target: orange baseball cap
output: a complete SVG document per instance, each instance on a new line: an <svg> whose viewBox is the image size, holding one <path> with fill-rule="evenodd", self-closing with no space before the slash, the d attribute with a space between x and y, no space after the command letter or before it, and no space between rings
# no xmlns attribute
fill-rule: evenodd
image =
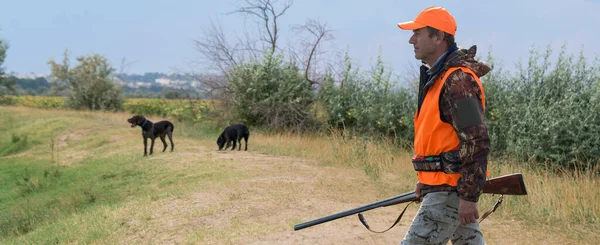
<svg viewBox="0 0 600 245"><path fill-rule="evenodd" d="M457 27L454 17L443 7L433 7L429 7L420 12L414 20L401 23L398 23L398 27L404 30L413 30L421 28L428 26L442 31L452 35L456 35L455 34Z"/></svg>

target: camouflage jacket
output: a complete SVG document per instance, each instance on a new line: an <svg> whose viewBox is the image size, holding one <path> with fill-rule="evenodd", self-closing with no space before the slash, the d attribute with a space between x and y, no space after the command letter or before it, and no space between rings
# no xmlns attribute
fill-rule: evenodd
<svg viewBox="0 0 600 245"><path fill-rule="evenodd" d="M457 191L460 198L473 202L477 202L485 184L487 164L487 159L490 149L490 143L487 126L485 123L485 114L483 108L479 106L480 115L483 123L479 125L469 127L463 130L459 131L456 118L453 115L453 110L456 109L456 102L463 99L472 98L476 98L481 106L481 92L474 78L470 75L460 70L457 70L450 74L442 89L440 96L439 105L442 122L451 123L457 133L460 142L459 157L461 164L461 177L456 188L448 186L426 186L422 187L423 193L448 190ZM441 64L435 64L431 70L438 70L433 74L426 72L431 69L424 64L421 68L421 77L419 87L419 94L418 109L420 110L423 99L428 89L433 83L438 76L442 76L449 67L464 66L470 68L477 76L481 77L487 74L491 69L489 65L475 60L476 46L467 49L458 49L448 54Z"/></svg>

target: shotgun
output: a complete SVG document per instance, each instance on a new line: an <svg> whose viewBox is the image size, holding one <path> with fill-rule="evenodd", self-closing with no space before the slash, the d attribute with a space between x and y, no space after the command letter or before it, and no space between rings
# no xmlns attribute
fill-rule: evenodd
<svg viewBox="0 0 600 245"><path fill-rule="evenodd" d="M359 219L367 229L371 230L364 219L361 213L372 209L394 205L409 202L411 203L418 200L414 191L412 191L393 197L353 209L341 212L306 222L298 224L293 227L295 231L348 216L355 214L359 214ZM527 195L527 193L522 174L520 173L516 173L489 179L487 179L482 193L491 194L499 194L501 197L491 210L482 215L480 222L498 207L502 201L503 195ZM390 229L397 224L409 205L407 205L402 212L394 224L384 232Z"/></svg>

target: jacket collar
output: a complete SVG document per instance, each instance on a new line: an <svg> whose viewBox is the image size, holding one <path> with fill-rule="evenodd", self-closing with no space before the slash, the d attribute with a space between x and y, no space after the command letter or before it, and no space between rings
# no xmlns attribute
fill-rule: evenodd
<svg viewBox="0 0 600 245"><path fill-rule="evenodd" d="M431 68L427 70L427 74L431 77L435 77L435 75L441 71L444 65L444 62L448 55L452 53L457 50L458 50L457 44L453 43L448 50L444 53L436 60Z"/></svg>

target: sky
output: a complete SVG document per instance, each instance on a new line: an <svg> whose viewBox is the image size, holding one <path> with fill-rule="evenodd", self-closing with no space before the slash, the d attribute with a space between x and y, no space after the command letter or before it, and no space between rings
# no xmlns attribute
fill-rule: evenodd
<svg viewBox="0 0 600 245"><path fill-rule="evenodd" d="M198 61L203 56L194 48L193 41L203 39L203 31L213 21L220 22L229 36L240 35L245 28L252 32L255 28L251 18L238 14L225 14L236 9L244 1L230 0L211 1L203 0L146 1L132 0L123 1L109 0L97 1L63 0L44 1L21 0L17 1L3 1L0 17L0 38L8 42L9 47L4 65L7 72L26 73L50 73L49 60L61 61L65 47L69 49L71 60L78 56L95 53L105 56L115 68L120 69L123 58L129 64L123 68L123 72L139 74L150 72L204 71L207 67ZM569 1L543 0L513 0L493 1L473 0L451 1L347 0L296 0L292 6L280 19L281 43L298 41L291 29L293 25L302 24L309 18L318 20L332 29L333 40L329 42L330 47L348 50L349 56L363 67L370 66L381 50L381 57L393 70L400 71L410 65L419 63L414 59L412 46L407 42L412 32L399 29L396 23L412 20L423 9L430 6L444 6L455 17L458 27L456 39L459 46L466 47L477 44L479 56L486 56L488 52L504 66L510 68L520 59L526 59L533 45L542 51L550 44L556 51L565 43L569 54L578 55L583 44L585 54L590 60L600 53L600 34L598 30L600 23L600 0L575 0Z"/></svg>

